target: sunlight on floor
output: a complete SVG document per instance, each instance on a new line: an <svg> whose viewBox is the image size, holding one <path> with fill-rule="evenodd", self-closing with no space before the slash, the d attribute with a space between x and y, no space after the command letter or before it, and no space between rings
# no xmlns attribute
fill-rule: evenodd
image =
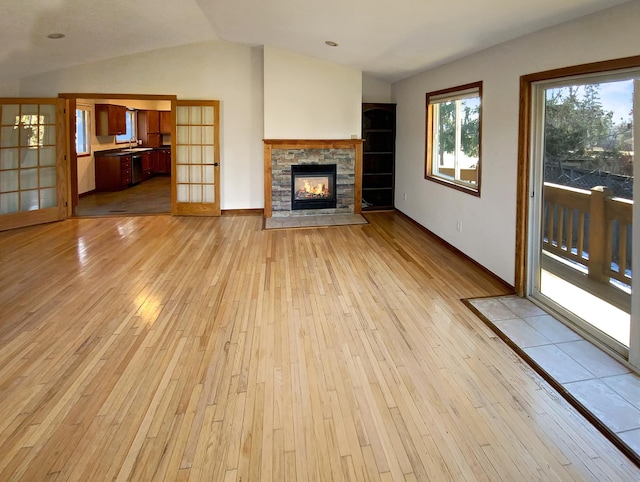
<svg viewBox="0 0 640 482"><path fill-rule="evenodd" d="M606 334L628 347L630 338L630 314L623 311L547 271L541 270L541 293L554 301Z"/></svg>

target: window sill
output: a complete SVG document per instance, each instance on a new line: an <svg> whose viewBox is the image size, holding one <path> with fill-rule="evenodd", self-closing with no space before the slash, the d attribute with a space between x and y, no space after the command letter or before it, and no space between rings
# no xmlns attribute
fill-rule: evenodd
<svg viewBox="0 0 640 482"><path fill-rule="evenodd" d="M451 188L480 198L480 186L474 187L469 185L465 183L461 183L451 180L431 175L426 175L425 179Z"/></svg>

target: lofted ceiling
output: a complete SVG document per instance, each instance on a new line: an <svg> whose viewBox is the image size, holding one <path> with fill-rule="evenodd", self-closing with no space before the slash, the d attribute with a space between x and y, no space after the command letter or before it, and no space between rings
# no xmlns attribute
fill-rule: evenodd
<svg viewBox="0 0 640 482"><path fill-rule="evenodd" d="M374 77L391 82L508 40L575 18L623 3L628 0L384 0L108 0L2 0L0 20L0 83L69 66L147 51L216 39L253 45L268 45L356 68ZM64 33L65 37L55 41L46 37L52 33ZM324 43L329 39L340 46L331 48Z"/></svg>

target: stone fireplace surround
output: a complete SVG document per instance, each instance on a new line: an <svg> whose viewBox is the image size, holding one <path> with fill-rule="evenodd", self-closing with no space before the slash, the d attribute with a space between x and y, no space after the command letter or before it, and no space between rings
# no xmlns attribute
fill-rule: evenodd
<svg viewBox="0 0 640 482"><path fill-rule="evenodd" d="M338 140L280 140L264 139L264 218L328 214L361 214L362 179L362 139ZM337 203L336 208L291 211L291 164L337 164Z"/></svg>

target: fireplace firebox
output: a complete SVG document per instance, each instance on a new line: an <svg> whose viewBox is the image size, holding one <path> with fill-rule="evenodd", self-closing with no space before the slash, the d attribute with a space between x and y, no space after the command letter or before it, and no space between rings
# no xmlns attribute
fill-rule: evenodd
<svg viewBox="0 0 640 482"><path fill-rule="evenodd" d="M323 164L317 165L292 165L291 168L291 210L297 210L332 208L336 208L336 164Z"/></svg>

